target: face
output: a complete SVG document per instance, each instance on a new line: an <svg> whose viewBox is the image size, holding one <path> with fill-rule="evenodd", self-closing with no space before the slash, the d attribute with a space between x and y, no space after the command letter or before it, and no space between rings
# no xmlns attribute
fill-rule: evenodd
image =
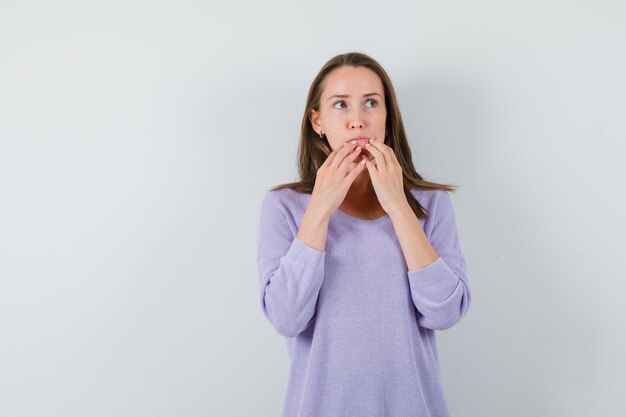
<svg viewBox="0 0 626 417"><path fill-rule="evenodd" d="M361 67L344 66L334 70L326 76L324 89L321 96L319 111L313 110L310 119L312 125L317 134L324 133L330 145L333 150L340 148L343 143L351 140L356 137L367 138L358 141L358 145L362 148L360 154L365 156L370 160L375 159L365 147L368 138L374 138L384 143L386 124L386 109L384 99L384 91L382 82L376 73L367 68ZM361 160L359 155L356 161Z"/></svg>

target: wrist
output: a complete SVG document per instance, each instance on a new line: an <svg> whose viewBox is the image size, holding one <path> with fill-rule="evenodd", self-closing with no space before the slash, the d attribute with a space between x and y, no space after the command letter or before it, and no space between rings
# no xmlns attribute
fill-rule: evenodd
<svg viewBox="0 0 626 417"><path fill-rule="evenodd" d="M311 218L314 222L318 224L322 224L329 221L332 215L332 211L323 204L318 200L316 198L312 197L306 210L304 216Z"/></svg>
<svg viewBox="0 0 626 417"><path fill-rule="evenodd" d="M391 208L389 209L388 213L391 218L398 217L402 216L408 213L414 214L413 210L408 201L404 201L395 205Z"/></svg>

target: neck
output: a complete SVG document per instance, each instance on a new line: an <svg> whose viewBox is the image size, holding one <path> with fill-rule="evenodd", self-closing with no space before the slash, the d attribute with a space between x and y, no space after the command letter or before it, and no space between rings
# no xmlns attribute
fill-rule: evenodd
<svg viewBox="0 0 626 417"><path fill-rule="evenodd" d="M376 199L376 195L369 174L366 169L360 173L353 182L347 193L344 201L356 203L360 206L371 207L373 206Z"/></svg>

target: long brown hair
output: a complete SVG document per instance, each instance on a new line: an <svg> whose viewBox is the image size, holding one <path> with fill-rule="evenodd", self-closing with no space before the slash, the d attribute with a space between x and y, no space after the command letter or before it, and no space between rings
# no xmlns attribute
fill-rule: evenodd
<svg viewBox="0 0 626 417"><path fill-rule="evenodd" d="M427 181L416 171L412 161L412 155L406 135L395 93L391 80L381 65L371 57L363 53L355 52L348 52L334 57L325 63L310 86L301 125L301 133L298 153L300 181L281 184L270 188L274 190L289 188L301 193L311 194L314 188L317 170L321 166L332 151L326 137L320 138L312 127L309 117L313 109L319 111L321 95L325 85L325 78L332 71L343 66L364 67L374 71L380 78L383 84L387 114L386 127L388 134L383 143L393 149L396 157L402 169L404 189L409 204L419 219L426 218L427 214L423 208L410 192L411 188L424 189L441 189L454 192L458 185L448 185Z"/></svg>

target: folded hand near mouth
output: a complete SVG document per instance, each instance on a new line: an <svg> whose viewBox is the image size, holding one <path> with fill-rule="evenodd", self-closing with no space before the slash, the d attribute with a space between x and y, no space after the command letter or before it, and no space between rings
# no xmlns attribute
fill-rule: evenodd
<svg viewBox="0 0 626 417"><path fill-rule="evenodd" d="M366 167L369 172L373 187L379 202L383 209L388 213L404 205L408 204L404 190L403 183L403 171L396 157L393 149L376 139L370 139L370 142L364 146L374 157L373 161L366 161Z"/></svg>

